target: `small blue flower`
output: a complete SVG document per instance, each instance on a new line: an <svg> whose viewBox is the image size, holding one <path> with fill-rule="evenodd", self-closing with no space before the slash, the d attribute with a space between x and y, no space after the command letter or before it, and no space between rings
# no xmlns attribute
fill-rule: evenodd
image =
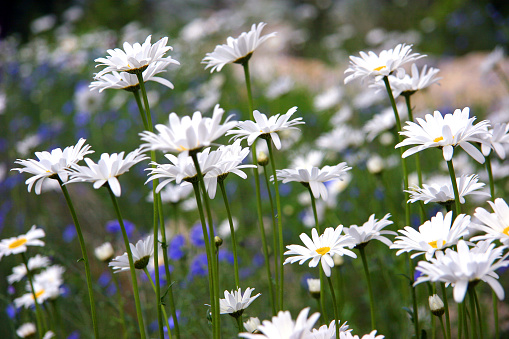
<svg viewBox="0 0 509 339"><path fill-rule="evenodd" d="M62 235L63 239L66 243L69 243L73 241L77 234L75 226L76 225L70 224L65 227L65 228Z"/></svg>
<svg viewBox="0 0 509 339"><path fill-rule="evenodd" d="M169 245L168 252L169 258L176 261L182 259L180 258L184 257L185 253L182 248L184 247L185 243L185 238L183 235L179 234L179 235L174 236Z"/></svg>
<svg viewBox="0 0 509 339"><path fill-rule="evenodd" d="M80 335L78 331L75 331L71 333L67 338L68 339L79 339L80 337Z"/></svg>
<svg viewBox="0 0 509 339"><path fill-rule="evenodd" d="M112 277L109 271L104 271L98 279L98 284L103 287L107 287L110 283L112 279Z"/></svg>
<svg viewBox="0 0 509 339"><path fill-rule="evenodd" d="M233 253L228 251L224 249L220 249L218 253L218 260L221 261L225 261L230 264L233 264L234 262L234 258Z"/></svg>
<svg viewBox="0 0 509 339"><path fill-rule="evenodd" d="M120 224L119 224L118 220L111 220L106 223L105 227L107 232L110 233L117 233L121 232ZM131 236L136 227L133 223L129 221L124 219L123 221L126 232L129 238Z"/></svg>
<svg viewBox="0 0 509 339"><path fill-rule="evenodd" d="M192 245L200 247L204 247L205 245L203 233L201 224L198 221L191 229L189 234L189 238Z"/></svg>
<svg viewBox="0 0 509 339"><path fill-rule="evenodd" d="M208 272L208 266L206 253L200 253L194 257L191 263L188 278L188 280L192 280L195 276L206 276Z"/></svg>

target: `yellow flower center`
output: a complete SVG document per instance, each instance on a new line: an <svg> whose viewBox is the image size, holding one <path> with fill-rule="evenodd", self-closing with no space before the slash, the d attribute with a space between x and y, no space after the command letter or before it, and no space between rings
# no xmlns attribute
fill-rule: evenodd
<svg viewBox="0 0 509 339"><path fill-rule="evenodd" d="M189 150L187 148L181 145L179 145L179 148L176 148L180 151L184 151Z"/></svg>
<svg viewBox="0 0 509 339"><path fill-rule="evenodd" d="M443 140L444 139L441 135L440 137L438 137L434 139L433 138L433 142L438 142Z"/></svg>
<svg viewBox="0 0 509 339"><path fill-rule="evenodd" d="M386 68L386 66L381 66L374 68L374 71L379 71L383 69L384 68Z"/></svg>
<svg viewBox="0 0 509 339"><path fill-rule="evenodd" d="M21 238L14 241L10 244L8 245L9 249L13 249L19 247L23 245L27 242L27 239L25 238Z"/></svg>
<svg viewBox="0 0 509 339"><path fill-rule="evenodd" d="M436 249L438 249L438 241L436 240L434 241L432 241L428 243L430 246ZM443 239L442 242L440 246L441 248L445 243L445 242Z"/></svg>
<svg viewBox="0 0 509 339"><path fill-rule="evenodd" d="M41 290L35 293L36 298L38 298L46 292L44 291L46 290L42 289ZM33 300L33 296L32 294L32 298Z"/></svg>
<svg viewBox="0 0 509 339"><path fill-rule="evenodd" d="M330 247L323 247L316 249L316 252L322 256L330 251Z"/></svg>
<svg viewBox="0 0 509 339"><path fill-rule="evenodd" d="M504 229L502 232L504 234L509 236L509 226L505 228Z"/></svg>

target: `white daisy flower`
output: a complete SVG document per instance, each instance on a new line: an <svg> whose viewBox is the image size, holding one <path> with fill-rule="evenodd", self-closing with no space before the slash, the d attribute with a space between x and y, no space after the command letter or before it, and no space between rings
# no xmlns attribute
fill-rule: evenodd
<svg viewBox="0 0 509 339"><path fill-rule="evenodd" d="M509 123L498 123L493 126L493 129L491 129L484 135L485 139L485 143L482 143L481 147L483 155L487 156L491 153L491 149L495 150L496 153L500 159L505 159L506 153L504 145L509 144Z"/></svg>
<svg viewBox="0 0 509 339"><path fill-rule="evenodd" d="M51 286L57 291L64 282L63 277L64 271L65 273L65 268L59 265L52 265L41 272L35 275L34 274L33 282L39 284L45 287Z"/></svg>
<svg viewBox="0 0 509 339"><path fill-rule="evenodd" d="M325 325L323 325L317 329L313 329L311 334L309 338L312 339L335 339L336 337L336 323L340 323L340 321L332 320L329 326ZM350 331L348 326L346 321L340 326L339 331L339 333Z"/></svg>
<svg viewBox="0 0 509 339"><path fill-rule="evenodd" d="M33 284L35 296L38 304L42 304L47 300L57 298L61 293L60 284L55 284L47 281L42 283L35 281L34 280ZM35 305L33 296L32 291L29 285L27 285L27 291L31 291L28 293L26 293L13 301L16 308L29 308Z"/></svg>
<svg viewBox="0 0 509 339"><path fill-rule="evenodd" d="M220 71L226 64L233 63L243 64L249 60L253 52L264 42L268 39L275 36L276 32L261 36L261 32L266 24L262 22L257 25L253 24L249 32L244 32L237 38L227 37L227 44L217 45L212 53L207 53L205 58L201 62L206 65L205 69L211 68L211 73L215 71Z"/></svg>
<svg viewBox="0 0 509 339"><path fill-rule="evenodd" d="M257 298L262 294L259 293L251 297L251 294L254 290L254 288L247 288L243 295L239 286L238 290L230 292L225 290L224 294L225 298L223 299L219 299L220 305L220 314L229 314L234 317L239 317L250 304Z"/></svg>
<svg viewBox="0 0 509 339"><path fill-rule="evenodd" d="M56 336L54 332L52 331L47 331L44 335L42 339L48 339L55 338Z"/></svg>
<svg viewBox="0 0 509 339"><path fill-rule="evenodd" d="M374 140L377 136L386 131L390 130L396 126L396 121L394 113L392 107L388 107L383 110L379 113L375 114L372 118L365 123L362 129L365 134L366 132L366 140L370 142ZM400 119L407 119L408 113L406 105L400 103L396 105Z"/></svg>
<svg viewBox="0 0 509 339"><path fill-rule="evenodd" d="M261 323L258 317L250 317L247 321L243 323L244 327L245 330L250 333L254 333L261 324Z"/></svg>
<svg viewBox="0 0 509 339"><path fill-rule="evenodd" d="M277 176L277 180L282 180L283 183L294 182L299 182L310 187L314 197L317 198L322 197L322 199L327 200L328 196L328 192L324 182L326 182L335 179L341 179L347 171L353 169L344 162L334 166L325 166L321 169L316 167L308 168L286 169L276 171ZM270 180L274 180L273 175Z"/></svg>
<svg viewBox="0 0 509 339"><path fill-rule="evenodd" d="M308 318L310 307L302 309L296 320L292 320L291 315L289 311L279 311L277 316L272 317L272 321L264 320L260 326L258 326L258 331L263 334L240 333L239 337L250 339L264 338L269 339L280 339L301 338L299 339L309 338L310 332L313 326L318 319L320 315L319 313L314 313Z"/></svg>
<svg viewBox="0 0 509 339"><path fill-rule="evenodd" d="M193 191L193 187L190 185L179 185L168 183L164 187L160 192L161 200L164 203L169 203L176 204L186 199ZM152 192L147 195L147 202L153 202L153 196Z"/></svg>
<svg viewBox="0 0 509 339"><path fill-rule="evenodd" d="M483 155L471 142L477 142L484 143L484 137L487 132L489 121L485 120L473 125L475 117L469 118L469 107L466 107L462 110L456 109L453 114L446 114L444 117L439 111L435 111L433 115L427 114L424 120L420 118L416 119L418 123L407 121L407 125L403 127L404 131L398 132L407 138L395 146L396 148L411 145L419 145L410 148L403 153L402 157L405 158L411 155L427 148L436 147L442 148L443 152L443 156L446 161L450 161L453 155L454 147L459 146L467 153L479 163L484 163L485 159Z"/></svg>
<svg viewBox="0 0 509 339"><path fill-rule="evenodd" d="M148 265L151 258L154 252L154 243L153 236L149 235L145 240L141 239L134 245L131 243L129 244L132 254L135 269L144 269ZM124 254L115 258L111 260L108 266L112 267L114 273L116 273L129 270L130 268L128 257L128 254L125 252Z"/></svg>
<svg viewBox="0 0 509 339"><path fill-rule="evenodd" d="M45 151L41 152L34 152L38 160L31 159L25 160L17 159L15 163L19 164L25 168L13 168L21 173L25 172L35 175L24 182L28 185L28 191L30 192L35 183L35 193L40 195L42 186L45 180L49 178L55 178L56 174L60 178L62 182L66 182L68 178L68 169L82 159L85 155L95 152L90 150L90 146L85 144L86 140L82 138L79 140L75 146L68 146L63 151L59 148L54 149L50 152Z"/></svg>
<svg viewBox="0 0 509 339"><path fill-rule="evenodd" d="M124 50L119 48L106 50L110 55L105 58L98 58L93 61L100 63L95 67L102 66L107 66L97 74L96 78L112 71L122 72L124 71L132 74L141 73L152 63L159 61L163 61L169 63L179 63L176 61L171 59L172 56L164 57L164 55L167 51L172 50L172 46L166 46L168 39L167 37L160 39L155 43L151 45L151 35L149 35L143 44L136 43L132 45L127 42L123 44Z"/></svg>
<svg viewBox="0 0 509 339"><path fill-rule="evenodd" d="M429 304L430 309L433 314L440 317L441 316L445 313L445 309L444 304L440 297L436 294L434 294L428 298Z"/></svg>
<svg viewBox="0 0 509 339"><path fill-rule="evenodd" d="M386 337L383 335L377 335L377 330L374 330L368 334L363 335L362 338L358 338L360 337L357 335L352 335L351 332L344 332L340 333L340 339L378 339L382 339Z"/></svg>
<svg viewBox="0 0 509 339"><path fill-rule="evenodd" d="M430 262L424 261L419 262L416 269L422 273L420 277L415 281L414 286L423 282L429 281L434 282L440 281L454 286L453 292L454 300L458 303L462 302L465 296L469 284L482 280L488 283L500 300L504 300L504 290L498 279L498 275L494 272L499 268L509 266L509 261L505 260L508 254L501 258L505 246L494 247L496 245L488 241L480 241L474 248L469 248L465 241L460 240L457 245L457 251L450 249L446 249L445 253L437 252L436 258L431 258Z"/></svg>
<svg viewBox="0 0 509 339"><path fill-rule="evenodd" d="M344 233L350 236L354 239L356 246L361 246L365 244L374 239L380 241L388 246L392 246L392 241L385 237L385 235L397 235L397 233L390 231L383 231L382 229L389 225L393 224L393 221L387 219L391 217L391 213L387 213L381 220L375 219L375 214L373 214L369 217L368 221L361 226L353 225L348 228L346 227L343 229Z"/></svg>
<svg viewBox="0 0 509 339"><path fill-rule="evenodd" d="M37 332L37 330L35 324L30 322L31 323L25 323L20 326L16 331L16 334L21 338L28 338L34 336Z"/></svg>
<svg viewBox="0 0 509 339"><path fill-rule="evenodd" d="M395 255L399 255L405 252L418 251L410 256L412 259L424 253L427 260L431 260L436 251L442 251L446 248L456 244L461 238L469 233L469 229L471 217L464 214L461 214L455 218L454 223L452 222L453 212L449 211L445 216L440 212L420 226L418 231L408 225L402 230L398 230L403 236L397 236L395 243L389 247L392 249L400 249Z"/></svg>
<svg viewBox="0 0 509 339"><path fill-rule="evenodd" d="M102 154L97 164L89 158L84 159L88 166L82 166L76 165L72 166L72 171L70 172L71 178L67 183L82 182L92 182L95 189L102 187L107 182L113 192L118 198L121 194L121 187L117 177L128 171L134 165L149 158L142 153L142 149L138 148L131 152L124 158L124 152L111 154L105 153Z"/></svg>
<svg viewBox="0 0 509 339"><path fill-rule="evenodd" d="M50 264L50 260L48 257L38 254L28 259L28 270L32 271L39 268L46 267ZM23 264L12 267L12 274L7 277L8 283L12 284L21 280L26 276L27 272L26 266Z"/></svg>
<svg viewBox="0 0 509 339"><path fill-rule="evenodd" d="M343 225L339 225L335 229L331 227L327 228L322 235L318 236L317 230L313 227L312 232L312 238L303 232L300 236L301 240L307 246L295 245L291 245L285 246L289 249L284 254L293 256L286 259L284 264L297 262L301 265L305 262L310 259L309 267L316 267L320 261L327 278L331 276L331 267L334 267L334 262L332 258L333 254L346 255L356 258L356 254L350 250L345 248L346 246L351 247L355 246L353 238L347 235L340 235L343 229Z"/></svg>
<svg viewBox="0 0 509 339"><path fill-rule="evenodd" d="M44 242L39 239L45 236L45 232L41 229L36 227L34 224L31 229L25 234L1 240L0 243L0 260L4 256L26 252L28 246L45 246Z"/></svg>
<svg viewBox="0 0 509 339"><path fill-rule="evenodd" d="M410 187L410 190L404 191L410 194L409 204L418 201L422 201L426 204L430 202L434 202L442 204L451 204L455 201L454 191L450 180L446 180L443 184L435 183L428 185L424 183L422 188L415 186ZM465 196L472 194L490 197L490 193L479 191L486 184L478 182L478 175L462 175L461 177L457 177L456 181L458 189L460 203L465 204Z"/></svg>
<svg viewBox="0 0 509 339"><path fill-rule="evenodd" d="M296 105L288 110L286 114L282 115L278 114L274 115L269 118L264 114L256 110L253 111L254 122L250 120L239 122L238 129L228 131L225 135L234 135L234 139L247 139L249 147L258 137L271 138L276 148L281 150L281 143L279 135L277 133L285 130L294 129L299 129L294 125L303 124L301 117L290 120L291 116L296 112L297 108Z"/></svg>
<svg viewBox="0 0 509 339"><path fill-rule="evenodd" d="M105 242L99 246L94 249L94 254L98 260L105 262L106 262L110 261L113 257L114 255L114 251L113 247L110 242Z"/></svg>
<svg viewBox="0 0 509 339"><path fill-rule="evenodd" d="M220 124L224 111L219 105L215 105L212 118L204 117L198 111L194 113L192 117L184 116L181 120L175 112L169 115L169 125L158 124L154 127L158 131L158 135L149 131L145 131L139 134L142 140L148 143L141 145L153 150L159 150L165 152L183 152L194 151L210 145L213 141L222 136L229 130L237 125L237 121L228 121L232 118L232 114L226 119L222 125Z"/></svg>
<svg viewBox="0 0 509 339"><path fill-rule="evenodd" d="M481 207L476 208L474 215L482 224L473 223L472 228L485 232L485 234L476 236L470 239L471 241L486 240L493 240L497 239L505 245L509 247L509 207L503 198L497 198L494 202L488 201L495 213L491 213Z"/></svg>
<svg viewBox="0 0 509 339"><path fill-rule="evenodd" d="M360 57L350 56L350 66L345 72L345 74L349 74L344 81L345 84L357 78L361 78L363 80L368 79L376 82L396 71L401 72L402 70L401 66L409 62L411 62L426 56L415 53L411 53L412 49L411 50L412 45L398 44L394 49L384 50L378 55L371 51L367 54L364 52L360 52Z"/></svg>

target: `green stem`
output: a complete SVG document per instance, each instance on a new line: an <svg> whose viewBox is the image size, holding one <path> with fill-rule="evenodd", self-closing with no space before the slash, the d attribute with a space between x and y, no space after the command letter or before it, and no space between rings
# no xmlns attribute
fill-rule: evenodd
<svg viewBox="0 0 509 339"><path fill-rule="evenodd" d="M146 114L147 124L149 128L150 131L152 131L152 125L153 127L151 116L148 99L145 87L142 73L138 73L136 74L138 79L142 95Z"/></svg>
<svg viewBox="0 0 509 339"><path fill-rule="evenodd" d="M158 305L164 315L165 321L166 321L167 331L170 339L172 338L171 330L170 329L169 318L163 304L162 304L158 302ZM148 279L149 280L154 291L155 293L156 291L156 286L149 273L146 267L143 269ZM158 269L157 266L156 269ZM165 336L161 337L164 338L164 337Z"/></svg>
<svg viewBox="0 0 509 339"><path fill-rule="evenodd" d="M82 254L82 258L85 266L85 270L86 276L89 299L91 310L91 314L95 338L99 338L99 333L98 329L97 316L95 302L93 291L92 279L90 269L89 261L84 239L82 232L72 201L68 192L67 188L59 177L57 176L58 181L65 198L75 226L79 241Z"/></svg>
<svg viewBox="0 0 509 339"><path fill-rule="evenodd" d="M244 73L245 77L246 87L248 98L248 102L249 116L251 120L254 120L253 113L254 106L253 103L251 85L250 75L249 68L249 64L250 63L246 62L243 65Z"/></svg>
<svg viewBox="0 0 509 339"><path fill-rule="evenodd" d="M455 198L455 208L456 218L460 213L461 215L461 206L460 201L458 188L456 178L453 164L452 159L448 161L447 162L448 167Z"/></svg>
<svg viewBox="0 0 509 339"><path fill-rule="evenodd" d="M366 277L369 296L370 302L370 307L371 325L371 329L374 330L376 329L375 312L374 298L372 288L369 270L367 260L366 258L364 246L359 246L358 249L360 253L365 273ZM415 316L414 314L414 318L415 320Z"/></svg>
<svg viewBox="0 0 509 339"><path fill-rule="evenodd" d="M476 310L477 311L478 323L480 334L480 339L482 339L484 338L483 329L483 325L481 309L477 294L474 287L473 289L472 287Z"/></svg>
<svg viewBox="0 0 509 339"><path fill-rule="evenodd" d="M43 333L47 332L43 325L42 317L43 317L42 311L39 304L37 300L36 294L33 283L32 275L30 270L28 267L28 261L25 252L21 252L23 262L25 266L27 273L27 278L29 282L30 287L35 306L36 312L36 320L37 330L39 338L42 338L43 334Z"/></svg>
<svg viewBox="0 0 509 339"><path fill-rule="evenodd" d="M495 327L495 339L500 339L499 323L498 308L498 299L494 291L492 291L492 302L494 315Z"/></svg>
<svg viewBox="0 0 509 339"><path fill-rule="evenodd" d="M494 200L495 198L495 192L494 181L491 163L491 152L489 155L485 157L486 161L486 168L489 178L489 182L491 199Z"/></svg>
<svg viewBox="0 0 509 339"><path fill-rule="evenodd" d="M278 227L279 239L279 256L280 264L279 299L279 305L280 309L284 309L284 271L283 267L284 249L283 235L282 216L281 204L278 183L275 162L272 147L272 141L266 138L267 148L268 146L270 160L273 174L276 200Z"/></svg>
<svg viewBox="0 0 509 339"><path fill-rule="evenodd" d="M120 284L118 280L117 276L113 271L112 273L113 279L116 286L117 291L118 303L117 307L119 312L119 315L123 332L123 338L126 339L128 338L127 328L125 322L124 305L124 301L121 294Z"/></svg>
<svg viewBox="0 0 509 339"><path fill-rule="evenodd" d="M446 339L451 339L451 326L450 321L449 308L447 294L445 283L440 283L441 287L442 294L442 298L444 303L445 315L446 321L447 335Z"/></svg>
<svg viewBox="0 0 509 339"><path fill-rule="evenodd" d="M334 289L332 282L331 277L327 277L328 282L332 297L333 305L334 309L335 319L334 321L335 325L336 339L339 339L339 328L340 326L339 321L340 323L339 313L338 309L337 302Z"/></svg>
<svg viewBox="0 0 509 339"><path fill-rule="evenodd" d="M413 286L414 280L413 282L415 272L413 263L408 253L406 253L406 260L408 267L409 276L412 280L410 284L411 293L413 310L413 322L415 334L416 338L419 338L420 332L420 328L418 310L417 302L416 289L414 285Z"/></svg>
<svg viewBox="0 0 509 339"><path fill-rule="evenodd" d="M439 317L440 321L442 330L443 338L448 338L447 335L444 324L442 316Z"/></svg>
<svg viewBox="0 0 509 339"><path fill-rule="evenodd" d="M470 318L470 322L472 334L474 338L480 338L478 335L477 331L476 318L476 311L475 304L474 287L469 285L468 290L469 297L470 313L471 311Z"/></svg>
<svg viewBox="0 0 509 339"><path fill-rule="evenodd" d="M241 333L245 331L244 328L242 319L242 315L240 315L236 317L235 318L237 322L238 329L238 333Z"/></svg>
<svg viewBox="0 0 509 339"><path fill-rule="evenodd" d="M139 111L140 111L141 118L145 129L148 130L149 130L149 125L148 125L144 110L143 106L142 105L140 96L138 90L137 90L133 92L133 93L135 97Z"/></svg>
<svg viewBox="0 0 509 339"><path fill-rule="evenodd" d="M118 205L116 197L108 183L106 186L108 189L120 226L122 233L130 268L131 277L133 288L137 316L140 333L141 338L145 339L146 337L145 329L142 312L136 275L132 253L130 246L129 241L126 230L124 225L122 216ZM157 239L154 239L154 242L157 242Z"/></svg>
<svg viewBox="0 0 509 339"><path fill-rule="evenodd" d="M461 303L463 310L462 309L463 315L463 326L465 334L465 338L469 338L468 321L468 315L466 301L464 298L464 301ZM471 338L474 339L478 339L476 338Z"/></svg>
<svg viewBox="0 0 509 339"><path fill-rule="evenodd" d="M220 186L227 214L229 222L231 235L233 253L234 257L234 269L236 289L240 287L239 270L236 240L234 227L230 209L228 199L225 188L224 180L218 179L219 186Z"/></svg>

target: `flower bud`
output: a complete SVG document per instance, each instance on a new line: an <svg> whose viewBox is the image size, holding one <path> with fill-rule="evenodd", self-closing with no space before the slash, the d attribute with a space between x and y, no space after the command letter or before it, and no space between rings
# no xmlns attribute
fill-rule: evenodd
<svg viewBox="0 0 509 339"><path fill-rule="evenodd" d="M262 325L258 317L251 317L245 322L244 323L244 327L247 332L251 333L255 333L257 330L258 326Z"/></svg>
<svg viewBox="0 0 509 339"><path fill-rule="evenodd" d="M440 317L444 314L445 310L443 301L440 298L437 294L435 294L429 297L429 303L430 309L433 314L438 317Z"/></svg>
<svg viewBox="0 0 509 339"><path fill-rule="evenodd" d="M375 155L368 159L368 160L366 164L368 171L372 174L378 174L382 172L384 168L384 164L383 160L380 156L376 155Z"/></svg>
<svg viewBox="0 0 509 339"><path fill-rule="evenodd" d="M333 255L333 259L335 267L336 266L340 266L344 264L344 260L343 256L340 255L336 253L336 254Z"/></svg>
<svg viewBox="0 0 509 339"><path fill-rule="evenodd" d="M316 279L310 278L311 279L307 279L308 288L310 293L313 298L318 299L320 298L320 279Z"/></svg>
<svg viewBox="0 0 509 339"><path fill-rule="evenodd" d="M101 245L97 247L94 249L94 253L97 259L101 261L106 262L110 261L113 257L114 255L114 251L112 246L110 242L106 242Z"/></svg>
<svg viewBox="0 0 509 339"><path fill-rule="evenodd" d="M266 166L269 162L269 159L266 154L262 151L260 151L259 153L258 151L257 157L258 165L262 166Z"/></svg>
<svg viewBox="0 0 509 339"><path fill-rule="evenodd" d="M214 239L215 244L216 248L219 248L222 244L223 242L222 238L218 237L220 236L215 236Z"/></svg>

